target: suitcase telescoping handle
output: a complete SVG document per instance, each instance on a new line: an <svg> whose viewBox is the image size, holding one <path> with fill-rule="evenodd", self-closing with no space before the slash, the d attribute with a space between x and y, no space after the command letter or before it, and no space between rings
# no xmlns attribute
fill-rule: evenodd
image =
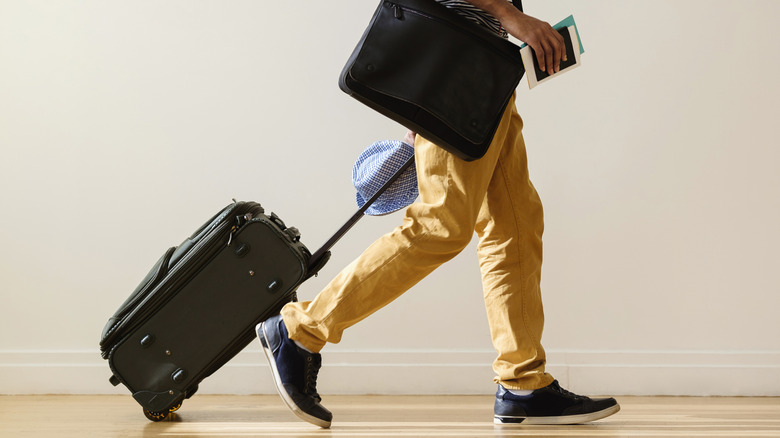
<svg viewBox="0 0 780 438"><path fill-rule="evenodd" d="M329 251L364 215L365 211L407 170L414 162L413 154L385 183L359 210L352 215L340 229L313 254L309 261L308 267L311 269L318 266L321 267L320 262L327 259L330 255Z"/></svg>

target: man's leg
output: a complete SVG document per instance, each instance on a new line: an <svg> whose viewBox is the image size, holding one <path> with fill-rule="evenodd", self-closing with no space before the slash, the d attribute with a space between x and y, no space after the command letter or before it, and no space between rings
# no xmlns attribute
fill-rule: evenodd
<svg viewBox="0 0 780 438"><path fill-rule="evenodd" d="M478 253L482 275L484 298L493 342L498 355L494 363L495 380L507 389L530 390L540 388L551 384L554 378L545 373L546 355L541 343L544 318L540 288L542 256L543 211L541 201L529 178L525 146L522 135L522 119L513 109L512 122L479 214L476 229L479 238Z"/></svg>
<svg viewBox="0 0 780 438"><path fill-rule="evenodd" d="M494 421L499 424L571 424L593 421L613 414L620 409L615 399L592 399L574 394L561 388L545 370L546 358L541 342L544 318L540 288L542 257L543 210L539 197L529 178L525 147L522 135L522 120L513 109L510 125L490 183L475 226L480 239L478 249L485 301L492 338L498 356L494 363L495 381L499 384L494 407Z"/></svg>

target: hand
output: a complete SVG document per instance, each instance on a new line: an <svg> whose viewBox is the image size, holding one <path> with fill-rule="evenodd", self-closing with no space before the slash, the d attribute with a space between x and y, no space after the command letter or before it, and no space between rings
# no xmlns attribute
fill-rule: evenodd
<svg viewBox="0 0 780 438"><path fill-rule="evenodd" d="M405 136L403 141L408 144L412 146L414 146L416 137L416 133L410 130L408 130Z"/></svg>
<svg viewBox="0 0 780 438"><path fill-rule="evenodd" d="M545 22L524 14L518 14L513 20L503 23L508 33L526 43L534 50L540 69L550 74L557 73L560 69L561 60L566 61L566 55L564 39L549 23Z"/></svg>
<svg viewBox="0 0 780 438"><path fill-rule="evenodd" d="M561 59L566 61L565 45L563 37L549 24L521 12L510 3L505 0L467 0L472 4L488 12L498 19L509 34L528 44L535 51L540 69L551 74L559 72Z"/></svg>

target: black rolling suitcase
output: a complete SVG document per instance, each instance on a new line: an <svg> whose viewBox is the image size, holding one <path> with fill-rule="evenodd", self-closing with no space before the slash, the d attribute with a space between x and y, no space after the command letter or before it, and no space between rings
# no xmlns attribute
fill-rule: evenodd
<svg viewBox="0 0 780 438"><path fill-rule="evenodd" d="M124 384L142 407L147 418L155 422L164 419L197 391L199 383L229 361L255 338L254 326L277 313L285 304L296 299L296 288L306 279L316 274L329 258L329 250L362 216L364 212L412 163L411 159L313 255L300 240L300 234L296 228L286 226L276 214L267 215L259 204L252 202L234 202L223 209L178 246L168 249L136 289L107 322L100 343L102 357L108 361L112 374L110 381L113 385Z"/></svg>

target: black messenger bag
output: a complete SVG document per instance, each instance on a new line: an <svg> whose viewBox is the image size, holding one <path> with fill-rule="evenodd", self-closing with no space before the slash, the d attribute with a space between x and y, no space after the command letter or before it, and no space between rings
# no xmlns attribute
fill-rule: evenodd
<svg viewBox="0 0 780 438"><path fill-rule="evenodd" d="M525 72L518 46L483 27L464 18L433 0L382 0L369 25L340 75L339 86L345 92L375 110L414 131L464 160L471 161L483 156L490 144L508 102ZM522 10L518 1L514 5Z"/></svg>

